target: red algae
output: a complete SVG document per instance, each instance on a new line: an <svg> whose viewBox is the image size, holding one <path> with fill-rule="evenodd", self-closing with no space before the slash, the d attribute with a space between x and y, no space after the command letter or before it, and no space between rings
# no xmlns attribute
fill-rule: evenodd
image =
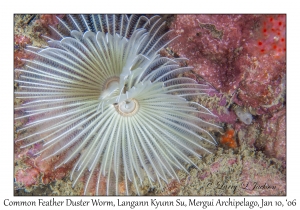
<svg viewBox="0 0 300 210"><path fill-rule="evenodd" d="M172 43L169 47L180 56L185 57L189 59L188 64L194 67L194 72L202 77L213 85L216 89L225 94L234 95L233 101L241 106L251 107L260 114L270 111L272 112L279 109L281 103L279 99L283 97L285 89L283 85L285 78L286 65L285 60L285 42L281 41L285 39L285 16L247 15L177 15L175 20L171 25L171 29L174 29L176 34L181 36ZM266 22L267 32L262 32L264 22ZM266 48L271 42L276 48ZM261 53L261 47L265 47L265 53ZM274 18L270 23L270 17ZM278 25L281 21L282 25ZM276 35L280 32L280 36Z"/></svg>

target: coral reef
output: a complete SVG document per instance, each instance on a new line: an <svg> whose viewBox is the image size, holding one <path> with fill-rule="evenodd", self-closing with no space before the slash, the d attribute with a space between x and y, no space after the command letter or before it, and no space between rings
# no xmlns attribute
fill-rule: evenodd
<svg viewBox="0 0 300 210"><path fill-rule="evenodd" d="M217 116L216 121L224 127L225 133L214 133L221 144L216 154L206 156L201 160L195 160L199 169L190 165L186 165L190 175L178 170L179 182L173 180L165 187L164 191L160 191L158 182L154 187L145 183L141 194L148 195L286 195L286 116L285 99L286 77L286 15L171 15L167 17L169 27L179 36L163 53L171 56L188 58L188 65L193 66L194 70L184 75L197 80L204 79L213 85L217 90L206 96L193 99L209 108ZM72 166L68 165L53 171L51 167L55 163L55 159L41 162L39 157L32 156L34 147L26 150L21 149L17 141L15 148L15 194L27 194L42 195L42 188L49 195L82 195L82 184L73 189L69 177L68 171ZM23 48L28 44L36 46L47 46L41 35L50 33L48 26L57 24L56 20L53 15L45 15L29 16L15 15L15 68L20 68L23 64L21 59L28 58ZM252 122L244 124L237 116L235 109L246 112L252 116ZM19 100L15 100L15 105L23 102ZM15 123L15 130L20 126ZM135 194L134 189L130 194Z"/></svg>

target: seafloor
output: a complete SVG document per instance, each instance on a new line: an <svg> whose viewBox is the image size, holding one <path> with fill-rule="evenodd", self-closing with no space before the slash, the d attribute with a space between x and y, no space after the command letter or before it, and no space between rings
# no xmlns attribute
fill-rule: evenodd
<svg viewBox="0 0 300 210"><path fill-rule="evenodd" d="M211 131L219 142L218 148L214 154L207 155L200 159L194 158L199 170L194 166L186 165L189 175L182 171L178 171L180 182L171 179L162 191L158 183L151 187L146 180L141 190L141 195L286 195L286 114L285 95L286 85L285 81L286 69L285 27L286 21L285 15L161 15L166 19L169 29L174 31L179 37L161 53L166 56L175 57L185 57L189 59L187 64L195 69L184 75L199 80L203 78L213 86L216 91L205 97L193 98L213 111L219 117L214 121L224 127L223 131ZM82 195L84 183L80 182L73 188L69 176L70 165L56 170L52 170L47 161L41 162L38 157L33 156L32 151L36 148L20 149L21 142L17 142L14 151L15 178L15 195ZM47 42L43 39L41 35L50 33L48 25L56 26L57 21L54 15L25 15L17 14L14 19L14 69L22 68L24 62L20 59L31 59L24 50L27 44L40 47L47 46ZM14 139L18 138L19 133L15 131L27 120L15 121L14 128L15 132ZM23 102L16 98L13 105L17 106ZM19 77L20 72L15 70L15 79ZM14 82L15 92L20 87ZM134 186L130 194L135 195Z"/></svg>

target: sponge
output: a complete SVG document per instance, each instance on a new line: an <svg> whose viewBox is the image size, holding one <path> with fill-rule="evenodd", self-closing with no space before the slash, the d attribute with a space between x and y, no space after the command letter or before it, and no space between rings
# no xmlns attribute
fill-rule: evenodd
<svg viewBox="0 0 300 210"><path fill-rule="evenodd" d="M239 120L248 125L251 124L252 120L253 119L251 114L246 110L242 109L241 107L238 107L234 109L235 112L239 119Z"/></svg>

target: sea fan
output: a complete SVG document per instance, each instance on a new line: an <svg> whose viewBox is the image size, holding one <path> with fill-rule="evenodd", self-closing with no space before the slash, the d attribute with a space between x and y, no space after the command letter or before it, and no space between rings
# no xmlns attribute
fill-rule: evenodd
<svg viewBox="0 0 300 210"><path fill-rule="evenodd" d="M57 155L61 156L56 168L72 161L77 160L70 175L74 186L81 176L86 176L85 195L92 187L98 195L102 182L106 182L106 194L120 194L119 183L124 183L126 194L129 194L130 182L134 184L137 194L141 194L138 187L143 184L144 178L148 179L151 186L156 179L162 187L161 179L168 183L168 178L177 179L176 169L186 170L184 163L193 164L189 155L200 156L198 151L211 152L206 148L206 144L216 145L216 140L205 130L208 126L219 127L206 120L208 116L214 116L210 111L198 103L190 101L196 95L207 94L211 87L204 81L198 83L193 79L177 76L193 68L181 65L182 58L172 59L160 56L159 51L172 41L169 36L172 31L166 31L165 23L158 15L149 19L143 16L109 15L73 16L69 15L63 20L59 19L59 27L52 28L59 41L49 37L49 47L43 49L32 47L26 49L36 57L32 60L26 60L26 68L16 70L22 73L17 81L20 89L16 94L17 98L21 98L24 102L21 106L16 108L17 119L30 118L30 122L18 130L32 130L17 140L26 142L22 147L43 143L43 147L37 154L41 154L44 160Z"/></svg>

